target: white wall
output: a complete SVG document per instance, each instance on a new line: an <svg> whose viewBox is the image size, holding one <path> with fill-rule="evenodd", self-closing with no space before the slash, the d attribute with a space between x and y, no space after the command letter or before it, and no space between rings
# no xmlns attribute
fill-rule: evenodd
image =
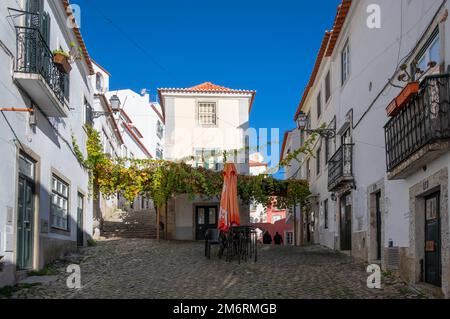
<svg viewBox="0 0 450 319"><path fill-rule="evenodd" d="M0 175L2 179L0 186L0 255L5 255L5 262L10 265L15 263L15 242L12 250L5 251L5 242L7 229L14 241L17 235L15 227L6 227L6 215L7 207L12 207L14 211L14 221L17 221L17 178L18 174L17 159L20 144L35 153L39 158L38 167L39 183L36 190L40 196L37 208L40 218L33 220L36 224L35 230L39 232L41 244L46 238L57 239L65 242L76 240L77 196L78 189L86 194L85 205L84 230L87 235L92 235L92 204L88 197L88 174L81 167L73 153L72 144L72 133L77 140L82 152L86 154L85 144L87 137L82 127L82 107L85 96L92 103L92 89L89 84L87 69L83 62L78 62L73 68L70 74L70 113L68 118L47 118L41 113L37 111L37 127L33 131L28 124L29 115L25 113L9 112L4 113L5 119L0 113L0 150L3 156L0 165ZM9 14L6 8L10 7L17 8L17 2L12 0L4 0L0 9L0 40L2 44L0 48L0 107L30 107L31 103L26 94L20 90L12 80L13 58L8 55L8 50L16 56L15 32L6 18ZM51 232L47 233L40 233L41 220L49 220L52 169L59 171L64 177L70 180L70 234L63 235ZM60 28L63 24L59 17L55 15L46 1L45 9L51 13L51 50L61 46L67 49L71 41L75 41L74 35L68 32L62 32ZM59 1L51 7L57 7L61 16L65 15L62 5ZM35 267L43 266L41 261L35 258L34 263ZM8 272L0 274L0 286L3 276L8 276ZM35 242L35 250L40 243ZM6 121L10 122L10 128Z"/></svg>

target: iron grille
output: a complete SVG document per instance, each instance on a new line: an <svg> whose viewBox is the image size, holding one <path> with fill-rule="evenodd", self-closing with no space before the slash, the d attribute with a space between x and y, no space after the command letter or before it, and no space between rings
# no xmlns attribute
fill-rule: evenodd
<svg viewBox="0 0 450 319"><path fill-rule="evenodd" d="M64 105L65 89L64 81L66 75L56 67L53 61L53 55L42 35L39 29L32 27L23 27L17 26L16 29L17 43L17 47L15 71L17 72L35 74L40 74L45 80L60 102Z"/></svg>
<svg viewBox="0 0 450 319"><path fill-rule="evenodd" d="M441 140L450 139L449 95L450 97L449 74L443 74L441 75L429 76L424 79L420 86L420 90L397 115L388 122L385 127L387 171L390 172L426 145Z"/></svg>
<svg viewBox="0 0 450 319"><path fill-rule="evenodd" d="M328 177L328 185L330 189L337 185L339 181L353 177L353 144L343 144L331 158L329 162Z"/></svg>

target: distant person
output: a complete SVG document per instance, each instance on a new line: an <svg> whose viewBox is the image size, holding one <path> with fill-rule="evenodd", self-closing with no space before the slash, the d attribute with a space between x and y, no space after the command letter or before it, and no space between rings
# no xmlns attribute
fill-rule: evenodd
<svg viewBox="0 0 450 319"><path fill-rule="evenodd" d="M274 244L277 245L282 245L283 243L283 239L281 235L277 232L276 233L274 237Z"/></svg>
<svg viewBox="0 0 450 319"><path fill-rule="evenodd" d="M263 244L266 245L271 245L272 243L272 237L268 231L266 231L263 236Z"/></svg>

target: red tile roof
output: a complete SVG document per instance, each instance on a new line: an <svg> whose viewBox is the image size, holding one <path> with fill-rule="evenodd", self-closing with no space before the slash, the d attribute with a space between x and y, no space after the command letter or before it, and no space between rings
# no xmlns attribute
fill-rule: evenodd
<svg viewBox="0 0 450 319"><path fill-rule="evenodd" d="M81 33L71 9L69 0L61 0L64 8L67 14L67 15L71 21L72 26L75 26L71 29L73 29L75 36L83 54L84 60L83 58L84 61L87 65L90 75L94 75L95 74L93 65L89 55Z"/></svg>
<svg viewBox="0 0 450 319"><path fill-rule="evenodd" d="M330 32L326 31L316 60L315 64L308 83L306 88L304 92L300 103L294 118L295 122L302 109L310 90L312 87L315 81L318 72L322 62L331 34Z"/></svg>
<svg viewBox="0 0 450 319"><path fill-rule="evenodd" d="M334 21L333 28L331 32L326 31L316 60L316 62L312 72L308 83L304 91L301 101L295 114L294 121L296 121L302 109L310 91L316 79L317 74L319 70L324 57L330 57L333 53L338 39L341 33L344 24L346 20L352 4L352 0L342 0L342 3L338 7L336 16Z"/></svg>
<svg viewBox="0 0 450 319"><path fill-rule="evenodd" d="M342 29L343 26L345 22L352 3L352 0L343 0L341 4L338 6L337 13L335 19L331 36L329 44L326 52L326 56L328 57L332 55L334 51L336 43L341 33Z"/></svg>
<svg viewBox="0 0 450 319"><path fill-rule="evenodd" d="M200 93L235 94L237 95L242 94L246 95L250 94L252 97L250 103L249 110L249 114L252 108L256 94L256 90L244 90L232 89L214 84L210 82L206 82L192 87L186 88L162 88L158 89L159 100L164 110L164 105L162 97L162 93Z"/></svg>

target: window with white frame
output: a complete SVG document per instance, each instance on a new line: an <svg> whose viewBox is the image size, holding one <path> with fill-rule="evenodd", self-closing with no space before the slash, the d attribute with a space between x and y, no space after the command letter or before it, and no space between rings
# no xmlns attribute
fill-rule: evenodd
<svg viewBox="0 0 450 319"><path fill-rule="evenodd" d="M164 129L162 124L161 121L158 120L157 123L157 135L160 140L163 137Z"/></svg>
<svg viewBox="0 0 450 319"><path fill-rule="evenodd" d="M84 100L84 120L84 124L89 126L93 126L94 122L93 113L93 109L85 97Z"/></svg>
<svg viewBox="0 0 450 319"><path fill-rule="evenodd" d="M198 121L199 125L208 126L212 126L216 125L217 121L217 110L216 103L212 102L200 102L198 105Z"/></svg>
<svg viewBox="0 0 450 319"><path fill-rule="evenodd" d="M218 170L218 156L219 152L217 150L211 149L200 149L195 151L195 159L196 163L195 166L198 167L203 167L207 169L216 170Z"/></svg>
<svg viewBox="0 0 450 319"><path fill-rule="evenodd" d="M331 97L331 75L329 70L328 72L325 79L325 101L327 104Z"/></svg>
<svg viewBox="0 0 450 319"><path fill-rule="evenodd" d="M51 226L58 229L65 230L69 230L69 221L68 217L69 213L69 185L63 181L54 174L52 177L52 183L51 206Z"/></svg>
<svg viewBox="0 0 450 319"><path fill-rule="evenodd" d="M341 67L342 77L341 75L342 83L340 84L344 85L348 79L350 74L350 49L349 42L348 39L342 51L341 56Z"/></svg>
<svg viewBox="0 0 450 319"><path fill-rule="evenodd" d="M435 31L422 49L419 53L415 60L417 62L414 72L416 77L420 77L420 73L416 74L416 71L421 70L419 71L425 72L429 70L429 62L433 62L437 63L437 68L441 60L440 47L440 38L439 31L437 28Z"/></svg>

